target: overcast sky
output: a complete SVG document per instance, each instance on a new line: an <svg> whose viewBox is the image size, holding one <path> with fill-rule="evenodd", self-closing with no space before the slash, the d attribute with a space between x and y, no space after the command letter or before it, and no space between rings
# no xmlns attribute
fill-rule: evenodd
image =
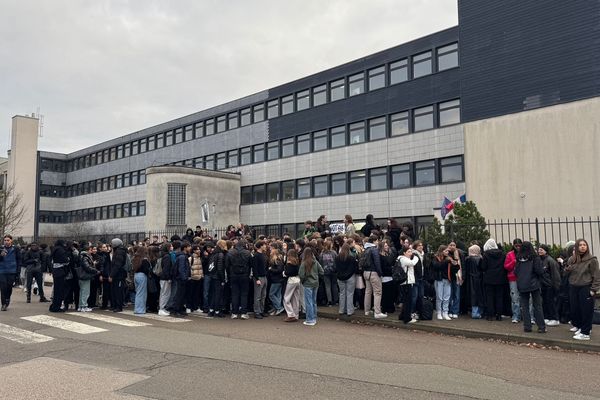
<svg viewBox="0 0 600 400"><path fill-rule="evenodd" d="M44 117L43 135L39 144L39 149L66 153L251 94L373 53L457 24L456 0L283 0L261 1L256 0L100 1L53 0L49 1L1 0L0 8L0 155L5 156L10 144L11 117L17 114L29 114L39 107Z"/></svg>

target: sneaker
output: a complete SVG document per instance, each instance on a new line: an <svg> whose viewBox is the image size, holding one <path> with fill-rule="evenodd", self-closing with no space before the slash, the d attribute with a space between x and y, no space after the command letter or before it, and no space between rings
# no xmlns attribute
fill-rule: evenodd
<svg viewBox="0 0 600 400"><path fill-rule="evenodd" d="M546 324L546 326L559 326L560 324L561 323L557 320L549 320Z"/></svg>
<svg viewBox="0 0 600 400"><path fill-rule="evenodd" d="M231 317L231 319L238 319L238 315L236 314L232 314Z"/></svg>
<svg viewBox="0 0 600 400"><path fill-rule="evenodd" d="M545 324L546 324L547 326L550 321L549 319L544 319Z"/></svg>
<svg viewBox="0 0 600 400"><path fill-rule="evenodd" d="M262 319L264 318L262 314L260 313L255 313L254 316L255 319Z"/></svg>
<svg viewBox="0 0 600 400"><path fill-rule="evenodd" d="M579 328L575 327L571 327L573 328L570 328L570 332L576 332L580 331Z"/></svg>
<svg viewBox="0 0 600 400"><path fill-rule="evenodd" d="M192 310L188 308L186 308L186 313L189 314L193 311Z"/></svg>
<svg viewBox="0 0 600 400"><path fill-rule="evenodd" d="M370 314L369 310L368 312L367 310L364 314L366 315L364 316L369 316Z"/></svg>
<svg viewBox="0 0 600 400"><path fill-rule="evenodd" d="M92 312L93 310L92 308L88 307L84 308L83 307L83 312Z"/></svg>
<svg viewBox="0 0 600 400"><path fill-rule="evenodd" d="M192 314L197 315L203 315L205 314L202 310L198 309L193 311L192 310Z"/></svg>
<svg viewBox="0 0 600 400"><path fill-rule="evenodd" d="M590 339L590 335L587 335L580 333L573 336L573 339L578 340L585 341L589 341Z"/></svg>
<svg viewBox="0 0 600 400"><path fill-rule="evenodd" d="M284 320L284 322L294 322L298 321L298 319L294 317L286 317Z"/></svg>
<svg viewBox="0 0 600 400"><path fill-rule="evenodd" d="M0 310L3 311L7 311L7 305L2 305Z"/></svg>
<svg viewBox="0 0 600 400"><path fill-rule="evenodd" d="M248 314L246 313L242 314L241 315L241 319L248 320L250 318Z"/></svg>
<svg viewBox="0 0 600 400"><path fill-rule="evenodd" d="M455 319L459 318L458 317L458 315L456 314L449 314L450 318Z"/></svg>
<svg viewBox="0 0 600 400"><path fill-rule="evenodd" d="M443 313L442 316L443 314L443 319L446 320L450 320L452 319L449 315L448 313Z"/></svg>
<svg viewBox="0 0 600 400"><path fill-rule="evenodd" d="M512 319L512 323L515 324L521 323L520 322L520 321L516 319Z"/></svg>
<svg viewBox="0 0 600 400"><path fill-rule="evenodd" d="M78 307L77 312L83 312L83 308L79 308Z"/></svg>
<svg viewBox="0 0 600 400"><path fill-rule="evenodd" d="M418 322L418 320L414 318L412 318L408 323L410 324Z"/></svg>
<svg viewBox="0 0 600 400"><path fill-rule="evenodd" d="M170 312L167 311L163 309L161 309L158 311L158 315L161 316L170 316Z"/></svg>
<svg viewBox="0 0 600 400"><path fill-rule="evenodd" d="M535 320L532 319L531 322L532 325L535 325L536 324Z"/></svg>
<svg viewBox="0 0 600 400"><path fill-rule="evenodd" d="M271 310L268 314L271 316L275 316L276 314L276 310Z"/></svg>
<svg viewBox="0 0 600 400"><path fill-rule="evenodd" d="M317 322L315 321L304 321L303 324L307 326L312 326L316 325Z"/></svg>
<svg viewBox="0 0 600 400"><path fill-rule="evenodd" d="M538 328L538 333L547 333L547 332L546 328Z"/></svg>
<svg viewBox="0 0 600 400"><path fill-rule="evenodd" d="M275 315L279 315L283 313L285 310L284 308L281 309L276 311Z"/></svg>
<svg viewBox="0 0 600 400"><path fill-rule="evenodd" d="M376 319L380 319L387 318L388 316L387 314L383 313L377 313L379 314L375 314L374 316Z"/></svg>
<svg viewBox="0 0 600 400"><path fill-rule="evenodd" d="M443 320L443 318L442 313L437 313L437 319L439 320Z"/></svg>

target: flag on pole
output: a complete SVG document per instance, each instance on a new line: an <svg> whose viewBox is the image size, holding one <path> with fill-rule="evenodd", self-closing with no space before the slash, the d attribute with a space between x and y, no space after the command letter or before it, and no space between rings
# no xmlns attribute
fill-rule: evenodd
<svg viewBox="0 0 600 400"><path fill-rule="evenodd" d="M455 202L456 203L466 203L466 194L463 194L455 199L454 201L450 201L447 197L444 197L444 200L440 211L442 219L445 220L446 216L451 212L453 211Z"/></svg>

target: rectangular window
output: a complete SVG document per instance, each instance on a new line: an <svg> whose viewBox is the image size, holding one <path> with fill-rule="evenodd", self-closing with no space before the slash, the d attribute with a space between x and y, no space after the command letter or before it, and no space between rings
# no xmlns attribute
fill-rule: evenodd
<svg viewBox="0 0 600 400"><path fill-rule="evenodd" d="M129 157L131 154L131 143L126 143L124 146L123 157Z"/></svg>
<svg viewBox="0 0 600 400"><path fill-rule="evenodd" d="M374 191L387 190L387 168L383 167L384 168L377 168L369 170L369 190Z"/></svg>
<svg viewBox="0 0 600 400"><path fill-rule="evenodd" d="M376 68L371 69L368 73L369 79L369 91L376 90L385 87L385 66L381 66Z"/></svg>
<svg viewBox="0 0 600 400"><path fill-rule="evenodd" d="M386 117L381 117L377 118L371 119L368 122L369 136L369 140L372 141L386 138L387 134L386 133Z"/></svg>
<svg viewBox="0 0 600 400"><path fill-rule="evenodd" d="M207 136L215 134L215 128L214 119L210 119L205 121L205 136Z"/></svg>
<svg viewBox="0 0 600 400"><path fill-rule="evenodd" d="M106 191L109 190L109 179L107 178L102 178L102 191Z"/></svg>
<svg viewBox="0 0 600 400"><path fill-rule="evenodd" d="M228 114L228 129L234 129L238 127L239 125L238 117L238 113L237 112L233 112Z"/></svg>
<svg viewBox="0 0 600 400"><path fill-rule="evenodd" d="M249 108L245 108L247 109L242 109L240 114L241 114L240 122L241 126L244 126L249 125L252 123L251 120L251 109Z"/></svg>
<svg viewBox="0 0 600 400"><path fill-rule="evenodd" d="M122 188L123 186L123 176L121 175L117 175L116 178L116 188Z"/></svg>
<svg viewBox="0 0 600 400"><path fill-rule="evenodd" d="M429 106L420 108L414 110L414 130L415 132L429 129L433 129L434 123L433 106Z"/></svg>
<svg viewBox="0 0 600 400"><path fill-rule="evenodd" d="M114 147L110 149L110 161L112 161L116 159L116 147ZM81 163L79 167L78 168L78 169L81 168Z"/></svg>
<svg viewBox="0 0 600 400"><path fill-rule="evenodd" d="M279 184L278 182L276 183L270 183L266 185L267 197L267 201L270 202L274 202L279 201Z"/></svg>
<svg viewBox="0 0 600 400"><path fill-rule="evenodd" d="M174 139L174 144L178 144L183 142L184 141L183 134L183 129L181 128L179 128L175 130Z"/></svg>
<svg viewBox="0 0 600 400"><path fill-rule="evenodd" d="M146 171L144 170L140 170L139 173L139 184L141 185L146 183Z"/></svg>
<svg viewBox="0 0 600 400"><path fill-rule="evenodd" d="M350 124L349 129L350 141L350 145L362 143L366 142L366 138L365 123L363 122L357 122L359 123Z"/></svg>
<svg viewBox="0 0 600 400"><path fill-rule="evenodd" d="M116 213L116 209L115 205L112 205L108 206L108 219L112 219L115 218Z"/></svg>
<svg viewBox="0 0 600 400"><path fill-rule="evenodd" d="M104 150L103 151L103 163L105 163L109 162L109 151L110 150L106 149Z"/></svg>
<svg viewBox="0 0 600 400"><path fill-rule="evenodd" d="M437 49L437 57L438 71L440 71L452 68L457 67L459 62L458 55L458 43L454 43Z"/></svg>
<svg viewBox="0 0 600 400"><path fill-rule="evenodd" d="M310 92L309 90L306 90L296 93L296 111L299 111L307 109L310 107Z"/></svg>
<svg viewBox="0 0 600 400"><path fill-rule="evenodd" d="M232 150L228 152L228 164L230 168L232 167L236 167L239 165L239 161L238 158L239 158L238 154L238 150L236 149L237 150Z"/></svg>
<svg viewBox="0 0 600 400"><path fill-rule="evenodd" d="M283 181L281 184L282 196L282 200L293 200L295 197L295 183L292 179L288 181Z"/></svg>
<svg viewBox="0 0 600 400"><path fill-rule="evenodd" d="M282 140L282 152L281 156L284 157L289 157L294 155L294 138L288 138Z"/></svg>
<svg viewBox="0 0 600 400"><path fill-rule="evenodd" d="M156 137L154 136L152 136L148 138L147 148L149 152L155 150L156 146Z"/></svg>
<svg viewBox="0 0 600 400"><path fill-rule="evenodd" d="M204 158L202 157L198 157L193 160L193 167L199 169L205 168L204 167Z"/></svg>
<svg viewBox="0 0 600 400"><path fill-rule="evenodd" d="M336 81L331 82L330 85L330 100L331 102L343 99L345 98L345 79L341 79Z"/></svg>
<svg viewBox="0 0 600 400"><path fill-rule="evenodd" d="M131 185L131 173L127 173L123 174L123 187L127 187Z"/></svg>
<svg viewBox="0 0 600 400"><path fill-rule="evenodd" d="M357 193L366 191L366 172L363 170L359 171L355 171L350 173L350 193Z"/></svg>
<svg viewBox="0 0 600 400"><path fill-rule="evenodd" d="M432 73L432 51L428 51L414 56L412 58L413 78L417 78L423 76L428 75Z"/></svg>
<svg viewBox="0 0 600 400"><path fill-rule="evenodd" d="M463 172L463 161L462 156L458 156L454 157L444 158L440 160L440 171L441 175L440 180L442 183L459 182L464 181Z"/></svg>
<svg viewBox="0 0 600 400"><path fill-rule="evenodd" d="M214 170L215 168L215 160L214 155L208 155L206 156L205 157L205 164L204 168L208 170Z"/></svg>
<svg viewBox="0 0 600 400"><path fill-rule="evenodd" d="M340 127L335 127L330 129L331 146L329 147L334 148L346 146L346 133L345 126L338 126Z"/></svg>
<svg viewBox="0 0 600 400"><path fill-rule="evenodd" d="M325 84L313 88L312 91L313 95L312 93L313 107L315 107L324 104L327 102L327 85Z"/></svg>
<svg viewBox="0 0 600 400"><path fill-rule="evenodd" d="M265 201L265 186L263 185L256 185L252 187L253 193L253 203L257 204L260 203L264 203Z"/></svg>
<svg viewBox="0 0 600 400"><path fill-rule="evenodd" d="M167 183L167 225L181 226L186 225L186 184L176 183Z"/></svg>
<svg viewBox="0 0 600 400"><path fill-rule="evenodd" d="M115 206L115 218L122 218L123 214L123 209L122 204L118 204L116 205Z"/></svg>
<svg viewBox="0 0 600 400"><path fill-rule="evenodd" d="M311 185L310 178L306 178L302 179L298 179L297 182L297 186L296 191L297 195L297 199L310 198L311 194Z"/></svg>
<svg viewBox="0 0 600 400"><path fill-rule="evenodd" d="M331 175L331 195L333 195L346 194L347 188L347 181L346 174L344 173L338 173L340 174L335 174Z"/></svg>
<svg viewBox="0 0 600 400"><path fill-rule="evenodd" d="M409 187L411 186L410 171L410 164L404 164L391 167L391 189L397 189Z"/></svg>
<svg viewBox="0 0 600 400"><path fill-rule="evenodd" d="M156 149L159 149L164 147L164 133L163 133L156 135Z"/></svg>
<svg viewBox="0 0 600 400"><path fill-rule="evenodd" d="M265 146L264 144L261 144L253 146L253 159L254 163L261 162L265 161Z"/></svg>
<svg viewBox="0 0 600 400"><path fill-rule="evenodd" d="M123 152L123 145L119 145L118 147L117 145L116 159L119 159L124 157ZM84 159L84 166L87 167L89 166L89 158L86 156Z"/></svg>
<svg viewBox="0 0 600 400"><path fill-rule="evenodd" d="M241 204L252 204L252 189L251 185L246 187L242 187L241 190Z"/></svg>
<svg viewBox="0 0 600 400"><path fill-rule="evenodd" d="M408 112L402 112L400 113L392 114L390 119L391 121L391 136L396 136L405 134L409 133L409 117Z"/></svg>
<svg viewBox="0 0 600 400"><path fill-rule="evenodd" d="M353 75L348 78L349 96L353 96L361 94L365 92L365 85L364 72L357 74Z"/></svg>
<svg viewBox="0 0 600 400"><path fill-rule="evenodd" d="M135 172L131 172L131 186L134 186L138 185L138 180L139 172L137 171L133 171Z"/></svg>
<svg viewBox="0 0 600 400"><path fill-rule="evenodd" d="M267 145L267 160L274 160L279 158L279 142L277 141L272 141L274 142L269 142Z"/></svg>
<svg viewBox="0 0 600 400"><path fill-rule="evenodd" d="M267 118L270 119L275 118L279 116L279 100L277 99L275 100L269 101L267 104Z"/></svg>
<svg viewBox="0 0 600 400"><path fill-rule="evenodd" d="M309 153L311 151L310 146L310 134L305 134L303 135L297 136L297 151L296 153L297 155Z"/></svg>
<svg viewBox="0 0 600 400"><path fill-rule="evenodd" d="M140 139L140 153L145 153L147 150L147 142L148 142L147 138L142 138L144 139Z"/></svg>
<svg viewBox="0 0 600 400"><path fill-rule="evenodd" d="M135 141L131 143L131 156L136 155L140 153L139 148L139 141Z"/></svg>
<svg viewBox="0 0 600 400"><path fill-rule="evenodd" d="M252 156L251 147L246 147L241 149L240 165L247 165L252 163Z"/></svg>
<svg viewBox="0 0 600 400"><path fill-rule="evenodd" d="M101 209L101 215L102 213L101 219L103 220L108 219L108 208L107 206L103 206Z"/></svg>
<svg viewBox="0 0 600 400"><path fill-rule="evenodd" d="M184 141L190 141L194 139L194 129L193 125L189 125L184 128Z"/></svg>
<svg viewBox="0 0 600 400"><path fill-rule="evenodd" d="M165 134L165 147L167 147L173 145L173 131L167 131Z"/></svg>
<svg viewBox="0 0 600 400"><path fill-rule="evenodd" d="M281 99L281 115L284 115L289 114L294 112L294 97L293 95L289 95L284 97Z"/></svg>
<svg viewBox="0 0 600 400"><path fill-rule="evenodd" d="M91 154L90 161L91 166L93 166L97 165L97 154L95 153L93 154ZM59 172L62 172L62 163L57 163L56 166L55 170Z"/></svg>
<svg viewBox="0 0 600 400"><path fill-rule="evenodd" d="M217 170L221 170L227 168L227 153L223 152L218 154L217 155L216 159L217 165Z"/></svg>
<svg viewBox="0 0 600 400"><path fill-rule="evenodd" d="M318 131L313 133L313 150L314 152L318 151L325 150L328 148L328 138L326 129L321 131Z"/></svg>
<svg viewBox="0 0 600 400"><path fill-rule="evenodd" d="M130 215L131 217L135 217L138 216L138 204L137 202L134 202L130 203Z"/></svg>
<svg viewBox="0 0 600 400"><path fill-rule="evenodd" d="M222 115L217 117L217 131L218 133L223 132L227 129L226 124L226 116L224 115Z"/></svg>
<svg viewBox="0 0 600 400"><path fill-rule="evenodd" d="M313 196L315 197L319 197L328 196L329 192L328 187L328 177L329 176L325 175L324 176L320 176L316 177L313 178Z"/></svg>
<svg viewBox="0 0 600 400"><path fill-rule="evenodd" d="M439 104L439 126L445 126L460 123L460 99L453 100Z"/></svg>
<svg viewBox="0 0 600 400"><path fill-rule="evenodd" d="M145 201L141 201L139 202L138 203L138 215L143 216L146 214L146 203Z"/></svg>
<svg viewBox="0 0 600 400"><path fill-rule="evenodd" d="M195 132L195 138L199 138L204 136L204 121L199 121L201 122L197 122L194 126Z"/></svg>
<svg viewBox="0 0 600 400"><path fill-rule="evenodd" d="M264 111L264 104L260 104L253 106L253 122L256 123L264 120L265 118Z"/></svg>
<svg viewBox="0 0 600 400"><path fill-rule="evenodd" d="M390 85L391 85L407 81L408 79L408 63L406 58L401 60L397 61L390 64L390 70L389 75Z"/></svg>
<svg viewBox="0 0 600 400"><path fill-rule="evenodd" d="M436 161L432 160L415 163L415 185L418 186L428 185L435 184L435 162Z"/></svg>

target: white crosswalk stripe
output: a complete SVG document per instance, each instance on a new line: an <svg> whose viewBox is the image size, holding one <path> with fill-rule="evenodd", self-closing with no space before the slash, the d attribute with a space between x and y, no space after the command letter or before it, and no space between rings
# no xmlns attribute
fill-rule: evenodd
<svg viewBox="0 0 600 400"><path fill-rule="evenodd" d="M8 325L0 323L0 337L22 344L31 344L47 342L55 339L49 336L48 336L25 330Z"/></svg>
<svg viewBox="0 0 600 400"><path fill-rule="evenodd" d="M68 313L68 315L71 315L108 323L123 326L130 327L134 327L149 326L152 324L148 323L139 321L134 321L126 319L119 318L112 316L102 314L94 313L83 313L79 312L77 313Z"/></svg>
<svg viewBox="0 0 600 400"><path fill-rule="evenodd" d="M129 315L133 315L137 317L150 319L160 321L172 323L178 323L189 322L192 321L188 319L178 318L167 316L160 316L156 314L149 313L143 314L134 314L133 311L126 310L121 313L124 314Z"/></svg>
<svg viewBox="0 0 600 400"><path fill-rule="evenodd" d="M22 319L36 323L64 330L80 334L87 334L103 332L107 331L107 329L100 328L85 324L77 322L66 320L51 316L45 315L35 315L37 316L21 317Z"/></svg>

